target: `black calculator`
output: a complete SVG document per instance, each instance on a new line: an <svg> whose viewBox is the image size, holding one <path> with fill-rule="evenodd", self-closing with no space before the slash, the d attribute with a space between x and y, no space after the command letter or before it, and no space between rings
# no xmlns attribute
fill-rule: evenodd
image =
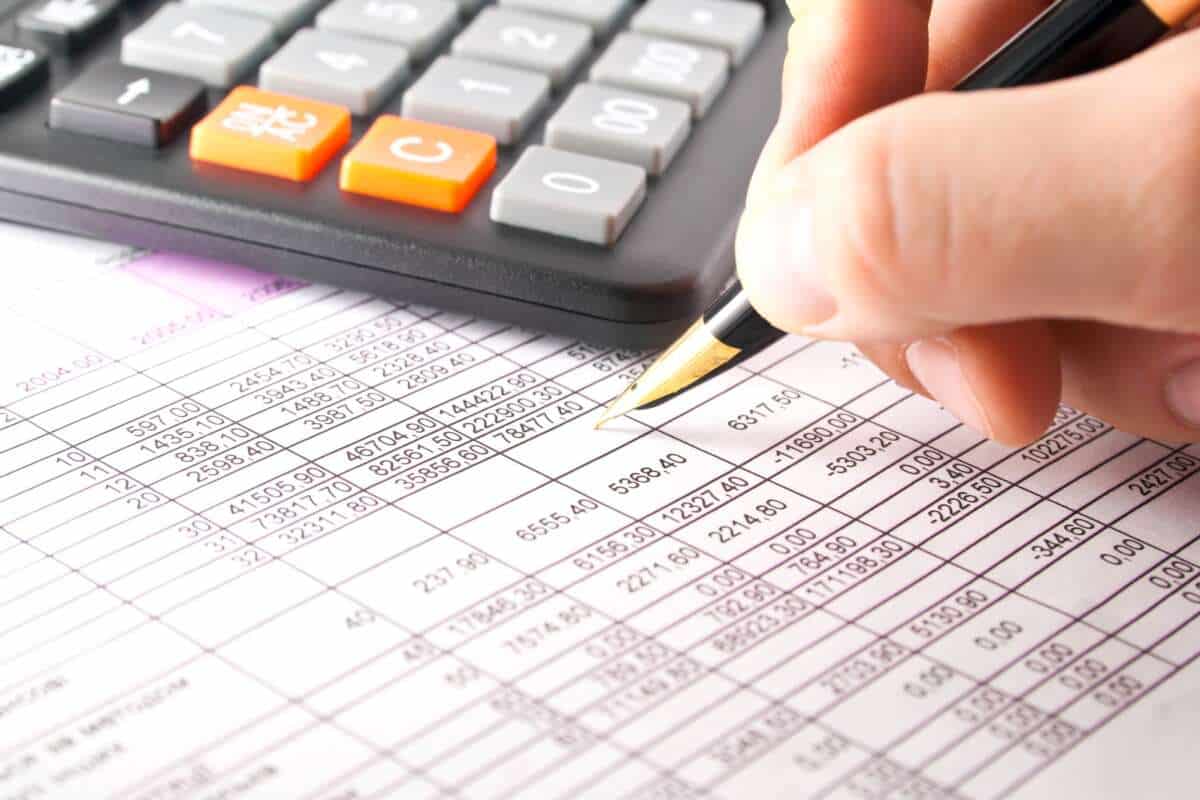
<svg viewBox="0 0 1200 800"><path fill-rule="evenodd" d="M678 334L726 284L732 273L734 236L749 175L776 117L789 14L780 0L137 0L0 0L0 218L147 247L187 253L625 347L653 347Z"/></svg>

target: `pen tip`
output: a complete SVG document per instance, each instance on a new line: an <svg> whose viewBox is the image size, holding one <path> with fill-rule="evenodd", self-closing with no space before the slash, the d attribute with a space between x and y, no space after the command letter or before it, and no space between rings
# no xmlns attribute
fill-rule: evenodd
<svg viewBox="0 0 1200 800"><path fill-rule="evenodd" d="M626 401L630 395L630 390L627 389L624 393L615 399L604 409L594 426L594 430L599 430L612 421L625 415L628 411L633 410L633 406L627 408L622 406L622 401Z"/></svg>
<svg viewBox="0 0 1200 800"><path fill-rule="evenodd" d="M597 430L613 420L643 408L650 407L675 394L718 369L738 355L740 351L722 342L709 332L702 318L660 356L604 410L595 426Z"/></svg>
<svg viewBox="0 0 1200 800"><path fill-rule="evenodd" d="M601 415L594 425L594 430L600 430L607 424L620 415L612 413L612 407L610 406Z"/></svg>

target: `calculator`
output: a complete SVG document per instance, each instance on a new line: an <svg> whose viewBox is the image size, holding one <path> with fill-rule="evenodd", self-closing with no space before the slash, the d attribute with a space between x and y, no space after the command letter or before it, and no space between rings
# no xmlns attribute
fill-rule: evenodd
<svg viewBox="0 0 1200 800"><path fill-rule="evenodd" d="M782 0L184 0L0 0L0 218L152 248L181 252L623 347L654 347L677 335L730 281L735 229L756 157L777 117L780 75L790 17Z"/></svg>

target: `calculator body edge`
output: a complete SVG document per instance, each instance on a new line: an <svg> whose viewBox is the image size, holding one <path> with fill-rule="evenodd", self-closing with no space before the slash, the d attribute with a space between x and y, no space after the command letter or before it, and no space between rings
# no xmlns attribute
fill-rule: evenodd
<svg viewBox="0 0 1200 800"><path fill-rule="evenodd" d="M500 148L495 175L462 214L452 215L346 194L338 190L336 163L306 185L191 161L186 136L157 151L48 128L50 98L90 64L119 57L120 38L160 4L148 2L123 9L117 28L80 54L53 57L50 78L17 105L0 112L0 217L12 221L243 265L310 281L329 283L411 302L422 303L625 347L651 347L665 344L699 314L732 276L734 237L747 183L759 151L777 116L780 67L786 47L786 12L771 8L763 38L751 56L731 74L729 85L702 119L666 174L651 179L646 202L614 247L607 248L497 224L488 217L491 193L527 145L543 142L545 122L562 100L561 92L518 145ZM18 40L11 3L0 25L0 39ZM353 119L355 139L369 126L370 119ZM398 97L380 113L400 113ZM225 93L209 90L210 109ZM602 39L591 59L605 48Z"/></svg>

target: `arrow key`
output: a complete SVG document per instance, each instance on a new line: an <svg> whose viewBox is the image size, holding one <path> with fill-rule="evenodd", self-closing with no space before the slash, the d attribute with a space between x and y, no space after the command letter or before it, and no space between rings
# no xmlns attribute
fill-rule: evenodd
<svg viewBox="0 0 1200 800"><path fill-rule="evenodd" d="M55 129L149 147L160 147L171 141L204 113L207 105L204 85L194 80L110 62L103 62L94 66L58 93L51 101L49 123Z"/></svg>

